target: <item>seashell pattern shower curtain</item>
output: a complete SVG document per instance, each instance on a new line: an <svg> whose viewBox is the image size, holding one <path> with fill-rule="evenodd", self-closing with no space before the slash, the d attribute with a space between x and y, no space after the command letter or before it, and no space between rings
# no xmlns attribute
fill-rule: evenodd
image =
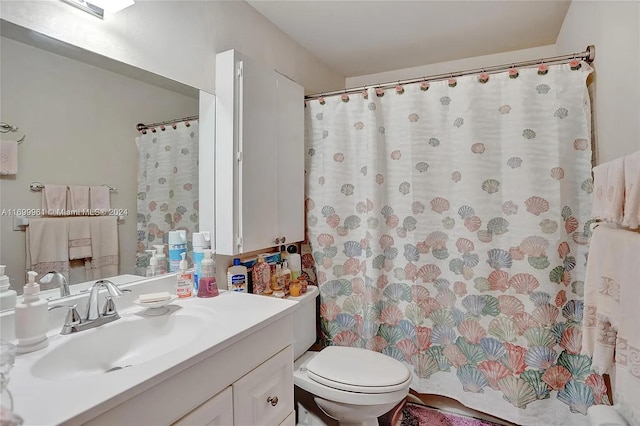
<svg viewBox="0 0 640 426"><path fill-rule="evenodd" d="M586 423L585 410L592 404L608 403L602 377L591 372L591 358L581 354L581 324L583 312L583 284L588 240L591 190L591 115L586 79L592 70L587 63L572 63L404 86L308 101L306 109L306 151L308 236L321 295L321 327L325 344L361 347L385 353L405 363L414 374L413 390L452 397L471 407L519 424L569 425Z"/></svg>
<svg viewBox="0 0 640 426"><path fill-rule="evenodd" d="M189 127L183 122L175 123L176 127L168 126L163 130L142 134L135 139L138 151L137 236L136 265L136 274L144 276L150 255L144 251L153 249L153 245L166 244L168 237L168 232L174 230L187 230L187 254L190 264L192 249L192 232L198 232L199 214L199 175L199 121L189 121ZM167 247L165 246L165 255L169 258Z"/></svg>

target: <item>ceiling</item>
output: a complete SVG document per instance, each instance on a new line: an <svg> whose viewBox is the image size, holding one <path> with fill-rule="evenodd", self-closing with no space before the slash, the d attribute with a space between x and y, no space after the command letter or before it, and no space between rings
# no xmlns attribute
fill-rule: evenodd
<svg viewBox="0 0 640 426"><path fill-rule="evenodd" d="M284 1L257 0L248 2L251 6L331 68L347 77L351 77L484 55L554 44L571 0L553 1L549 0L473 1L446 1L362 0L358 1L312 0Z"/></svg>

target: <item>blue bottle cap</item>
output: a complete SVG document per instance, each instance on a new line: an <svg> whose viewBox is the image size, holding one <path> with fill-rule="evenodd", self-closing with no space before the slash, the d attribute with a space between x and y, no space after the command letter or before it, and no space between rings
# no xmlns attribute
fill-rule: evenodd
<svg viewBox="0 0 640 426"><path fill-rule="evenodd" d="M234 258L233 261L233 265L235 266L239 266L240 264L241 263L239 258Z"/></svg>

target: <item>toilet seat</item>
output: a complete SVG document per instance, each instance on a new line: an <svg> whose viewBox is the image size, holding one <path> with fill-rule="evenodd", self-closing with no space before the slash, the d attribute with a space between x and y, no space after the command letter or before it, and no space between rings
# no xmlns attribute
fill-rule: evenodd
<svg viewBox="0 0 640 426"><path fill-rule="evenodd" d="M354 392L366 394L378 394L391 393L406 389L411 380L411 373L402 363L391 357L377 352L359 348L331 346L323 350L306 365L307 374L309 378L321 384L341 391Z"/></svg>

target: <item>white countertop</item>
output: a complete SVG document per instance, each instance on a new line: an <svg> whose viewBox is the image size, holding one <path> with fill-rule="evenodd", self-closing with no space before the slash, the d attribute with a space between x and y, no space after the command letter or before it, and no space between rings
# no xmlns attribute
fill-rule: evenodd
<svg viewBox="0 0 640 426"><path fill-rule="evenodd" d="M200 326L210 328L211 332L204 333L196 340L175 348L161 356L125 369L104 374L70 377L62 379L44 379L33 374L32 367L42 356L81 334L95 332L139 313L145 309L135 306L119 309L121 319L97 328L69 335L59 335L62 323L58 324L48 333L49 347L35 352L17 356L14 368L10 373L10 382L8 388L14 397L14 411L25 419L25 425L45 425L69 422L76 423L107 411L121 402L138 394L222 350L245 337L289 314L296 308L297 303L280 299L222 291L218 297L205 299L193 298L176 300L173 304L186 312L191 308L212 310L215 319ZM88 355L78 354L78 358Z"/></svg>

